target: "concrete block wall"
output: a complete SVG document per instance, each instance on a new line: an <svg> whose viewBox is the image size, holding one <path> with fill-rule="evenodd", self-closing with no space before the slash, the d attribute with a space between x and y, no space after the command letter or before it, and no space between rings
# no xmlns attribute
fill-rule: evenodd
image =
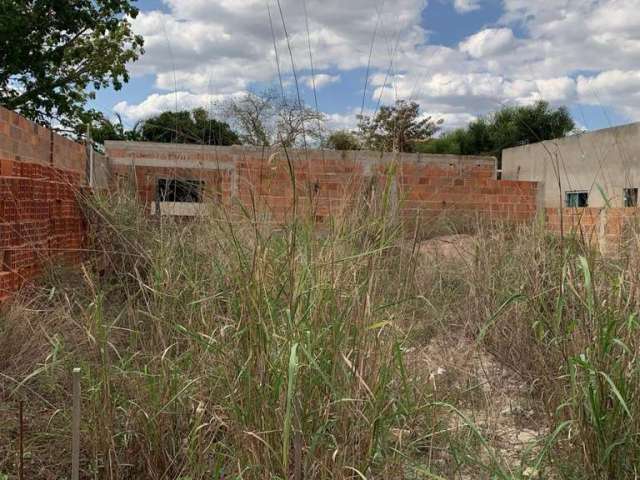
<svg viewBox="0 0 640 480"><path fill-rule="evenodd" d="M73 142L27 120L14 113L0 107L0 302L21 286L39 275L45 264L52 261L75 262L79 260L86 236L86 226L77 197L85 184L86 155L84 146Z"/></svg>
<svg viewBox="0 0 640 480"><path fill-rule="evenodd" d="M109 187L111 180L111 167L107 157L94 151L93 162L94 162L93 169L92 187L97 190L101 190L106 191Z"/></svg>

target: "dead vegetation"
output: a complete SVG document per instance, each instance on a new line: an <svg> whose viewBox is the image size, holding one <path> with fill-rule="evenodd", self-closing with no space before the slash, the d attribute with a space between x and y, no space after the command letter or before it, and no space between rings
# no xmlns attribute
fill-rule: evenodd
<svg viewBox="0 0 640 480"><path fill-rule="evenodd" d="M558 242L538 225L514 226L475 223L472 233L442 232L422 241L411 240L387 213L384 204L354 206L352 215L334 219L320 233L304 219L275 230L222 211L189 223L150 220L127 194L92 200L94 247L101 251L77 271L53 269L46 280L21 294L0 316L0 474L17 475L17 405L22 399L26 405L25 478L62 478L70 469L70 371L78 365L83 372L82 477L175 479L392 478L524 479L533 478L632 478L640 457L637 436L637 266L633 256L603 258L577 241Z"/></svg>

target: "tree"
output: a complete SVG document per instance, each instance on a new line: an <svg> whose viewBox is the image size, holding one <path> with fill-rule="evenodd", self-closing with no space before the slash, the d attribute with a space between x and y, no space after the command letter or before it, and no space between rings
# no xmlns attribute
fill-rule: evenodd
<svg viewBox="0 0 640 480"><path fill-rule="evenodd" d="M347 130L340 130L332 133L328 138L326 142L326 145L329 149L345 151L360 150L360 144L358 138L351 132Z"/></svg>
<svg viewBox="0 0 640 480"><path fill-rule="evenodd" d="M224 107L225 114L236 126L240 133L240 137L244 144L255 146L266 147L270 146L273 140L273 132L272 121L275 116L277 97L275 90L270 90L266 90L260 94L249 92L238 98L230 98L226 103Z"/></svg>
<svg viewBox="0 0 640 480"><path fill-rule="evenodd" d="M462 155L462 148L463 138L466 134L465 129L457 129L452 131L444 133L439 137L418 145L416 151L420 153L433 154L449 154Z"/></svg>
<svg viewBox="0 0 640 480"><path fill-rule="evenodd" d="M137 141L141 139L141 134L140 129L142 122L137 122L132 129L129 130L125 129L121 116L116 113L116 122L102 116L99 119L91 124L90 131L91 137L94 142L101 145L107 140L132 141ZM85 132L79 131L78 134L81 134Z"/></svg>
<svg viewBox="0 0 640 480"><path fill-rule="evenodd" d="M143 51L143 38L134 34L129 19L137 17L138 11L129 0L3 0L0 4L0 104L33 120L48 125L55 123L67 128L73 128L82 123L100 117L96 111L86 109L86 102L95 97L95 90L110 86L117 90L130 79L125 65L136 60Z"/></svg>
<svg viewBox="0 0 640 480"><path fill-rule="evenodd" d="M324 115L289 97L283 98L272 88L259 93L249 92L238 98L232 98L227 101L223 109L228 119L240 131L240 137L245 144L263 147L276 146L295 147L306 146L312 143L316 143L322 139L325 119Z"/></svg>
<svg viewBox="0 0 640 480"><path fill-rule="evenodd" d="M192 111L164 112L157 116L145 120L140 127L140 140L168 143L181 143L211 145L229 145L240 144L240 138L226 122L219 121L211 117L204 108L199 108Z"/></svg>
<svg viewBox="0 0 640 480"><path fill-rule="evenodd" d="M286 99L278 103L277 107L276 128L276 139L278 144L285 147L306 147L310 144L318 144L321 140L323 136L325 119L323 114L296 101Z"/></svg>
<svg viewBox="0 0 640 480"><path fill-rule="evenodd" d="M547 101L539 101L532 105L526 106L505 107L494 114L490 117L490 130L494 147L494 151L515 146L538 142L566 136L575 128L575 124L567 108L563 106L556 109L551 108Z"/></svg>
<svg viewBox="0 0 640 480"><path fill-rule="evenodd" d="M422 153L447 153L469 155L492 155L500 159L503 149L531 143L563 137L575 130L575 124L565 106L554 109L545 101L539 101L532 105L526 106L514 106L506 107L484 118L480 118L472 122L465 128L449 132L419 148Z"/></svg>
<svg viewBox="0 0 640 480"><path fill-rule="evenodd" d="M366 149L379 151L414 152L418 144L428 141L438 130L443 120L433 121L431 115L420 120L420 106L415 102L408 102L404 100L399 100L392 106L382 106L374 118L366 116L358 116L359 122L358 126L362 142Z"/></svg>

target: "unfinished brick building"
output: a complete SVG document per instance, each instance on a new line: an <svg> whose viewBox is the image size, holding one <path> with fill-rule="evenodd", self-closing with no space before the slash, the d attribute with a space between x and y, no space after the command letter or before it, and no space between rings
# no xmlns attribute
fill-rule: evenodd
<svg viewBox="0 0 640 480"><path fill-rule="evenodd" d="M78 261L84 243L86 227L76 196L86 184L86 150L84 146L54 134L49 130L33 123L6 109L0 108L0 300L40 273L44 263L50 260L72 262Z"/></svg>
<svg viewBox="0 0 640 480"><path fill-rule="evenodd" d="M196 214L199 205L214 202L225 204L237 202L248 208L258 204L269 219L277 222L283 220L291 208L294 191L303 208L312 210L319 222L342 209L346 198L374 183L379 184L382 178L387 182L399 215L405 217L437 214L451 210L467 214L484 214L519 220L531 220L537 209L537 184L533 182L496 180L496 159L489 157L377 153L364 151L341 152L324 150L277 152L257 148L200 146L133 142L106 142L106 150L114 177L134 179L139 196L155 212L158 208L164 214Z"/></svg>
<svg viewBox="0 0 640 480"><path fill-rule="evenodd" d="M577 233L597 244L601 251L616 250L620 241L625 241L624 232L636 230L640 182L640 123L634 123L521 146L504 150L502 156L503 178L538 182L540 186L540 213L544 212L547 229L557 233Z"/></svg>
<svg viewBox="0 0 640 480"><path fill-rule="evenodd" d="M497 180L495 158L442 155L384 154L363 151L349 152L317 150L284 152L237 146L225 147L127 142L106 142L106 158L89 150L85 145L73 142L0 107L0 299L5 298L23 284L39 275L45 264L52 261L77 262L81 258L85 245L87 229L81 206L83 192L111 187L121 182L133 184L142 203L152 214L194 216L211 205L238 206L258 216L261 221L279 223L290 218L294 196L300 212L309 213L319 224L349 208L348 200L374 188L385 188L392 205L392 214L404 219L420 219L445 213L455 216L480 216L517 221L529 221L541 213L552 231L559 231L561 223L565 234L574 231L594 236L605 251L636 215L628 210L575 208L565 209L544 208L543 183L523 180Z"/></svg>

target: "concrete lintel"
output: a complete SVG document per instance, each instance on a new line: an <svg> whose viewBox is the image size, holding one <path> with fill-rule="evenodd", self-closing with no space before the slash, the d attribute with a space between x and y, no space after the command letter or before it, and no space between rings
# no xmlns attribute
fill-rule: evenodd
<svg viewBox="0 0 640 480"><path fill-rule="evenodd" d="M374 166L389 163L395 160L402 162L424 164L495 164L496 158L488 156L467 156L443 154L428 154L410 153L380 152L366 150L350 151L343 151L311 149L307 151L300 149L288 149L289 158L295 163L307 161L309 156L313 157L310 161L352 161L360 164L366 168L370 168L367 164ZM120 149L132 154L138 153L149 154L154 152L180 155L181 159L186 158L193 153L199 153L205 155L228 155L237 160L242 160L246 158L261 158L266 159L275 153L283 151L272 147L266 148L236 145L232 146L223 146L184 144L174 144L150 142L106 141L105 145L107 154L111 151Z"/></svg>
<svg viewBox="0 0 640 480"><path fill-rule="evenodd" d="M170 160L147 158L119 158L110 157L111 164L115 166L148 167L186 169L192 169L216 171L225 170L230 171L235 169L234 162L222 161L201 161L185 159L183 160Z"/></svg>
<svg viewBox="0 0 640 480"><path fill-rule="evenodd" d="M149 142L125 141L105 141L105 149L107 150L120 148L129 151L142 151L146 152L151 151L174 152L218 152L229 153L246 147L238 146L225 146L209 145L187 144L171 143Z"/></svg>

